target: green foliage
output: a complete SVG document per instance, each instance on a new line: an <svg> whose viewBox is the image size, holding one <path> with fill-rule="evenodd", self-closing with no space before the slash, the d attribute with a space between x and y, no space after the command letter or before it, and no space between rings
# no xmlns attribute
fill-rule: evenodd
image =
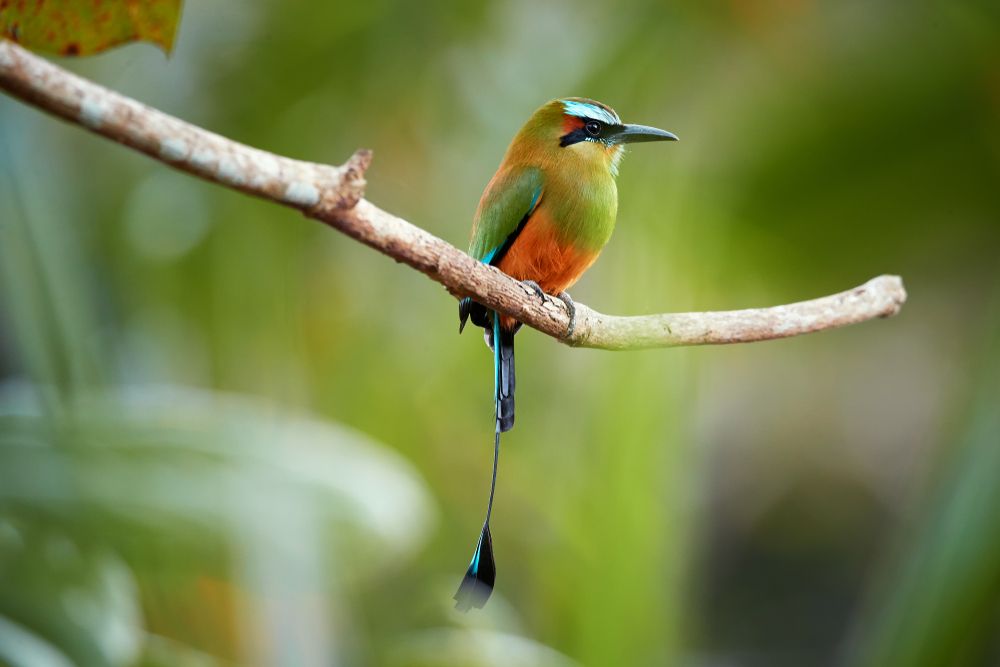
<svg viewBox="0 0 1000 667"><path fill-rule="evenodd" d="M5 515L0 521L0 568L4 575L4 590L0 602L0 658L12 665L75 664L100 666L133 664L141 646L141 621L132 574L122 561L106 549L83 544L29 514L17 520Z"/></svg>

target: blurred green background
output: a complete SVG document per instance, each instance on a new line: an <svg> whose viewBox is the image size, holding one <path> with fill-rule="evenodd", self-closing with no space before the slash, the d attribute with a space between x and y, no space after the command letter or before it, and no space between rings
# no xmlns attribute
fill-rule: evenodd
<svg viewBox="0 0 1000 667"><path fill-rule="evenodd" d="M510 138L536 106L555 96L582 95L608 102L627 120L672 129L681 143L635 147L621 167L619 228L602 258L573 291L575 298L605 312L628 314L772 305L847 289L883 272L903 275L910 297L899 317L798 339L730 347L618 353L568 349L531 330L518 336L519 426L505 439L493 525L499 571L496 592L484 611L460 615L450 605L483 519L491 454L491 359L478 334L457 336L456 301L424 277L288 210L211 186L0 96L0 665L384 665L979 666L1000 664L1000 11L993 2L650 2L265 2L187 2L172 57L141 44L61 65L170 113L251 145L304 159L340 164L358 146L375 149L368 194L375 203L465 248L472 213Z"/></svg>

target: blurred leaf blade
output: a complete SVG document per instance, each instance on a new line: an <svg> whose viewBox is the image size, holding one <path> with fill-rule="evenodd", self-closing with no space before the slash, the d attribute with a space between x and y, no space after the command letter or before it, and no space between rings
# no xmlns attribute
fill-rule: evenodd
<svg viewBox="0 0 1000 667"><path fill-rule="evenodd" d="M255 399L179 387L129 387L125 398L95 395L72 404L72 430L57 436L75 443L66 449L52 446L53 433L40 413L31 414L30 402L20 394L30 388L7 392L0 406L0 438L5 464L0 469L0 501L47 510L94 508L102 514L142 524L161 520L202 526L208 533L224 534L239 517L239 499L252 492L242 485L257 485L256 493L278 497L293 494L321 509L322 522L338 524L342 539L351 539L352 567L370 571L414 552L425 539L435 516L424 482L402 458L361 434L337 425L289 414Z"/></svg>
<svg viewBox="0 0 1000 667"><path fill-rule="evenodd" d="M52 652L64 654L78 664L117 666L130 665L139 654L142 642L142 621L134 578L122 560L102 547L94 547L78 541L54 527L41 523L15 519L7 514L0 516L0 569L5 577L0 596L0 616L21 627L21 633L14 633L15 628L7 627L7 635L38 654L52 658ZM40 646L51 642L50 651ZM32 635L38 641L30 641L25 634Z"/></svg>
<svg viewBox="0 0 1000 667"><path fill-rule="evenodd" d="M73 662L61 651L52 644L0 614L0 663L14 667L73 667Z"/></svg>
<svg viewBox="0 0 1000 667"><path fill-rule="evenodd" d="M253 655L270 654L277 664L297 664L303 651L328 665L342 649L324 633L304 633L300 626L267 620L293 616L320 626L334 617L335 606L327 596L330 590L363 588L380 573L395 570L409 560L431 532L434 510L420 476L398 455L351 429L285 412L260 400L180 387L129 387L119 394L94 393L76 396L59 422L51 424L30 386L21 383L0 392L0 507L34 530L62 531L118 552L141 583L144 601L157 600L147 626L175 641L146 656L147 661L165 660L163 651L180 650L184 662L238 656L241 641L251 643ZM18 550L29 557L22 595L14 587L0 592L0 609L73 656L79 664L118 665L84 639L103 637L92 627L84 638L74 634L74 624L55 609L37 610L32 595L56 603L74 596L72 584L61 585L34 545ZM185 614L197 608L200 620L193 624ZM15 577L15 572L0 562L0 571Z"/></svg>

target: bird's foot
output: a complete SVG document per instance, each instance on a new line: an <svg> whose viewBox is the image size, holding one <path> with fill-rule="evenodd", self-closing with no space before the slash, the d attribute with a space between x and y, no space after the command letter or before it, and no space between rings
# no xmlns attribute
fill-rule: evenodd
<svg viewBox="0 0 1000 667"><path fill-rule="evenodd" d="M571 337L574 332L576 323L576 308L575 303L567 291L563 291L557 296L565 305L569 315L569 322L565 336L565 338ZM537 282L530 280L526 280L521 283L531 289L544 303L549 297Z"/></svg>
<svg viewBox="0 0 1000 667"><path fill-rule="evenodd" d="M544 291L538 283L532 280L524 280L521 284L531 289L537 297L539 297L542 301L544 303L548 295Z"/></svg>
<svg viewBox="0 0 1000 667"><path fill-rule="evenodd" d="M565 338L570 338L574 333L576 322L576 308L575 303L567 291L563 291L557 296L566 306L569 316L569 322L565 336Z"/></svg>

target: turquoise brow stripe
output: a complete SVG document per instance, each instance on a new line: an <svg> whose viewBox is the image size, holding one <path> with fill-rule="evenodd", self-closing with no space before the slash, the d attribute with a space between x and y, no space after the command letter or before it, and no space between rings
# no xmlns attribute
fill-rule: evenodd
<svg viewBox="0 0 1000 667"><path fill-rule="evenodd" d="M572 115L583 118L588 118L598 120L610 125L616 125L621 124L620 118L601 107L592 104L571 100L561 100L566 113Z"/></svg>

